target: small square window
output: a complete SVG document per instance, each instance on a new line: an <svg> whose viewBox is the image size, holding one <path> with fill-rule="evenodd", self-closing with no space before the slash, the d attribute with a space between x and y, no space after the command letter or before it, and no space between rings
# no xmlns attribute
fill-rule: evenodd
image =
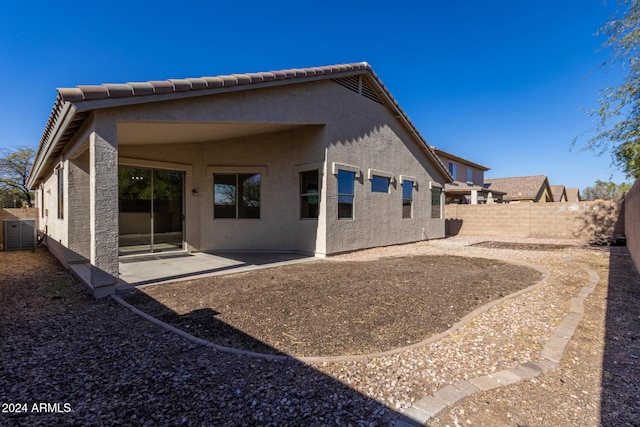
<svg viewBox="0 0 640 427"><path fill-rule="evenodd" d="M371 188L372 192L389 193L390 178L373 175L371 179Z"/></svg>
<svg viewBox="0 0 640 427"><path fill-rule="evenodd" d="M260 218L260 190L261 176L258 172L254 174L214 174L214 218Z"/></svg>

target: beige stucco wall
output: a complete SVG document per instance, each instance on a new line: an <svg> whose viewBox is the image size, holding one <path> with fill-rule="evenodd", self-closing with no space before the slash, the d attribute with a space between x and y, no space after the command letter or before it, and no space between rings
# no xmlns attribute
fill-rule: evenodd
<svg viewBox="0 0 640 427"><path fill-rule="evenodd" d="M64 246L68 245L66 213L68 212L68 197L64 197L64 214L62 219L58 218L58 184L56 172L54 169L38 188L35 195L36 205L41 211L41 217L38 226L39 230L46 232L47 236ZM62 167L64 176L64 196L68 195L68 167L65 161L60 160L55 167ZM41 196L44 191L44 201Z"/></svg>
<svg viewBox="0 0 640 427"><path fill-rule="evenodd" d="M640 271L640 180L639 178L625 196L625 232L627 240L627 246L637 269Z"/></svg>
<svg viewBox="0 0 640 427"><path fill-rule="evenodd" d="M64 190L63 199L63 218L58 218L58 182L55 168L35 191L35 204L40 210L38 229L46 236L44 242L55 255L66 265L70 263L87 261L90 257L89 200L89 151L84 151L75 159L61 157L55 167L62 167L64 177L63 186Z"/></svg>
<svg viewBox="0 0 640 427"><path fill-rule="evenodd" d="M89 282L95 294L105 295L113 291L118 275L118 165L177 170L185 172L184 211L184 241L190 250L250 250L297 251L321 255L368 247L444 237L444 219L431 220L431 183L444 183L444 178L426 156L420 145L388 108L327 79L244 91L236 86L226 93L101 109L99 102L57 160L65 169L65 219L57 219L57 182L54 169L48 171L39 191L44 191L44 215L39 228L47 231L50 247L64 263L89 261ZM261 219L213 219L213 176L214 172L229 173L257 172L261 174ZM337 181L332 169L334 162L356 165L360 180L356 183L355 220L337 220ZM320 213L318 219L299 219L299 172L318 168L321 174ZM400 174L415 178L413 219L402 219L402 196ZM367 176L368 169L377 169L391 173L393 180L389 194L372 193ZM149 138L148 129L160 129L160 124L171 135L160 143L156 138L167 136L156 133ZM221 133L230 129L235 133L232 137Z"/></svg>
<svg viewBox="0 0 640 427"><path fill-rule="evenodd" d="M90 218L90 210L88 200L90 200L90 189L89 180L90 176L89 151L85 150L80 153L76 153L77 157L70 159L66 162L67 166L67 173L66 194L70 195L66 199L66 211L68 227L67 232L68 247L72 253L67 256L73 257L68 261L72 262L81 261L90 259L91 250L90 227L88 219Z"/></svg>
<svg viewBox="0 0 640 427"><path fill-rule="evenodd" d="M332 96L343 99L336 107L336 114L332 119L332 125L327 127L327 144L328 148L326 181L327 221L327 253L334 253L374 246L395 244L444 237L444 219L432 220L430 182L443 182L443 177L436 171L432 162L427 160L422 149L385 107L335 85ZM341 163L356 167L358 171L355 185L354 220L337 219L337 176L332 173L338 168L333 163ZM410 176L416 179L413 195L413 219L402 219L402 190L400 182L400 175ZM393 174L389 194L371 192L369 177L369 168Z"/></svg>
<svg viewBox="0 0 640 427"><path fill-rule="evenodd" d="M323 129L318 126L293 130L210 142L151 145L124 145L119 147L120 162L132 166L185 170L185 207L184 240L192 250L205 251L209 250L230 251L246 250L314 252L318 220L299 220L299 189L298 176L294 169L300 165L313 163L308 169L322 165L325 149L318 149L317 141L322 141ZM213 212L213 175L215 173L261 172L260 219L215 219ZM198 195L191 195L194 188Z"/></svg>
<svg viewBox="0 0 640 427"><path fill-rule="evenodd" d="M295 130L226 140L192 143L119 146L119 156L144 160L172 161L193 166L193 177L187 177L186 216L187 242L196 250L298 250L321 255L373 246L444 237L444 220L430 220L430 182L444 181L418 144L386 107L351 91L331 81L319 81L282 88L270 88L176 101L127 107L106 111L104 119L119 121L201 123L212 121L228 123L286 123L300 126ZM248 165L267 167L267 174L263 180L261 220L212 220L212 179L206 167ZM304 164L319 164L323 167L323 187L320 218L316 220L299 220L297 172ZM354 221L337 220L336 178L332 173L332 162L352 164L359 167L365 177L356 184L356 217ZM398 180L401 174L416 177L418 185L414 195L414 218L406 221L401 218L402 195ZM396 184L388 195L372 194L366 176L369 167L394 173ZM191 188L199 188L198 200L192 200Z"/></svg>
<svg viewBox="0 0 640 427"><path fill-rule="evenodd" d="M471 169L472 171L472 182L474 185L483 186L484 182L484 171L477 169L467 165L465 169ZM467 172L465 170L465 175L464 179L466 180L466 174Z"/></svg>
<svg viewBox="0 0 640 427"><path fill-rule="evenodd" d="M445 205L445 215L447 222L447 234L454 235L501 237L516 237L577 239L588 240L598 235L612 236L624 235L624 214L622 201L595 201L597 202L555 203L518 203L483 205Z"/></svg>

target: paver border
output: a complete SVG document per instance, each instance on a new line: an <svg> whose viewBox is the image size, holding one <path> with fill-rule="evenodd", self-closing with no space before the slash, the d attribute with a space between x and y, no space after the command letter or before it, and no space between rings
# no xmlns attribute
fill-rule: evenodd
<svg viewBox="0 0 640 427"><path fill-rule="evenodd" d="M404 417L394 423L395 427L421 426L446 408L480 391L486 391L530 379L547 371L556 369L563 355L567 345L584 316L584 301L595 289L600 279L596 272L584 264L574 261L568 254L564 259L588 272L588 280L575 297L570 298L570 307L567 314L556 328L554 332L547 340L538 360L524 363L512 368L496 372L491 374L453 383L438 390L433 394L425 397L400 413ZM508 261L470 254L463 256L477 258L494 259L535 269L543 274L543 278L531 286L479 307L463 317L450 328L417 343L383 352L353 356L305 357L265 354L223 346L201 339L143 312L116 295L110 296L117 302L143 318L194 343L219 351L240 356L246 356L275 361L288 361L295 360L305 363L359 361L392 355L423 346L443 338L460 329L473 319L505 301L512 299L536 289L548 281L551 274L549 270L538 265L522 261Z"/></svg>
<svg viewBox="0 0 640 427"><path fill-rule="evenodd" d="M504 260L497 258L485 257L473 255L455 255L470 258L481 258L501 261L510 264L524 266L539 271L544 276L532 285L501 298L487 303L475 309L456 322L448 329L413 344L381 352L356 355L340 356L304 356L278 355L254 352L220 345L201 338L196 337L184 331L154 317L146 313L125 301L117 295L111 295L111 298L141 317L154 324L178 335L194 343L223 352L236 355L240 355L275 361L294 360L304 363L328 363L362 361L394 355L421 347L443 339L462 328L472 320L496 306L506 301L532 291L546 283L551 275L549 270L538 265L518 260Z"/></svg>
<svg viewBox="0 0 640 427"><path fill-rule="evenodd" d="M530 361L515 367L465 381L460 381L442 388L431 395L417 401L412 406L401 413L405 418L394 423L395 427L421 426L434 417L443 410L459 401L480 391L485 391L527 380L547 371L556 369L564 353L566 346L573 336L577 327L584 316L584 301L595 289L600 279L596 272L584 264L573 261L570 256L564 256L565 260L578 266L588 273L588 281L581 289L577 297L571 298L569 311L553 333L548 339L537 361Z"/></svg>

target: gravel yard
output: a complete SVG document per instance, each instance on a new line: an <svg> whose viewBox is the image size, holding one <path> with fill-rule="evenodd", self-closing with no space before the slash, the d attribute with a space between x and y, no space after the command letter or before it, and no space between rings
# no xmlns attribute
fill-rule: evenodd
<svg viewBox="0 0 640 427"><path fill-rule="evenodd" d="M14 404L12 413L0 412L0 425L371 425L388 425L415 401L457 380L475 377L537 359L544 343L567 312L570 300L587 279L587 273L574 260L598 272L600 280L595 292L586 300L584 317L558 369L520 383L472 396L441 412L429 425L530 425L636 425L640 410L639 359L640 282L624 248L594 249L574 246L569 242L520 241L518 247L468 246L481 240L452 239L364 251L331 258L333 268L391 256L411 256L423 261L438 257L479 257L528 263L548 269L552 273L545 282L534 290L504 301L471 320L465 326L440 340L389 356L350 362L327 362L271 361L227 354L196 345L145 321L111 299L93 300L43 248L32 252L0 252L0 355L0 404ZM555 243L563 247L533 247L526 244ZM381 340L376 349L398 344Z"/></svg>

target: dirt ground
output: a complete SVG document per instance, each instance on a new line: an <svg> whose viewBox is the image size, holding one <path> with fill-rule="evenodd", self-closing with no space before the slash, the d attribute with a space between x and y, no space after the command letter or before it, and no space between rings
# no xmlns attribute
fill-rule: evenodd
<svg viewBox="0 0 640 427"><path fill-rule="evenodd" d="M0 426L16 427L85 426L212 426L231 427L245 425L275 426L279 425L324 426L360 425L365 426L389 425L398 415L383 404L358 392L304 364L295 361L273 362L221 353L192 343L141 318L110 298L94 299L44 247L34 251L0 252Z"/></svg>
<svg viewBox="0 0 640 427"><path fill-rule="evenodd" d="M91 303L93 299L88 293L60 264L54 257L49 254L46 248L40 247L34 251L22 251L0 252L0 307L8 322L14 321L18 322L21 315L44 317L59 312L59 301L71 299Z"/></svg>
<svg viewBox="0 0 640 427"><path fill-rule="evenodd" d="M147 313L199 337L221 345L247 350L273 354L284 353L297 356L331 356L376 353L416 343L444 330L478 307L532 285L541 279L541 273L532 269L499 261L451 256L416 256L356 262L319 261L225 276L147 287L124 296L125 300Z"/></svg>

